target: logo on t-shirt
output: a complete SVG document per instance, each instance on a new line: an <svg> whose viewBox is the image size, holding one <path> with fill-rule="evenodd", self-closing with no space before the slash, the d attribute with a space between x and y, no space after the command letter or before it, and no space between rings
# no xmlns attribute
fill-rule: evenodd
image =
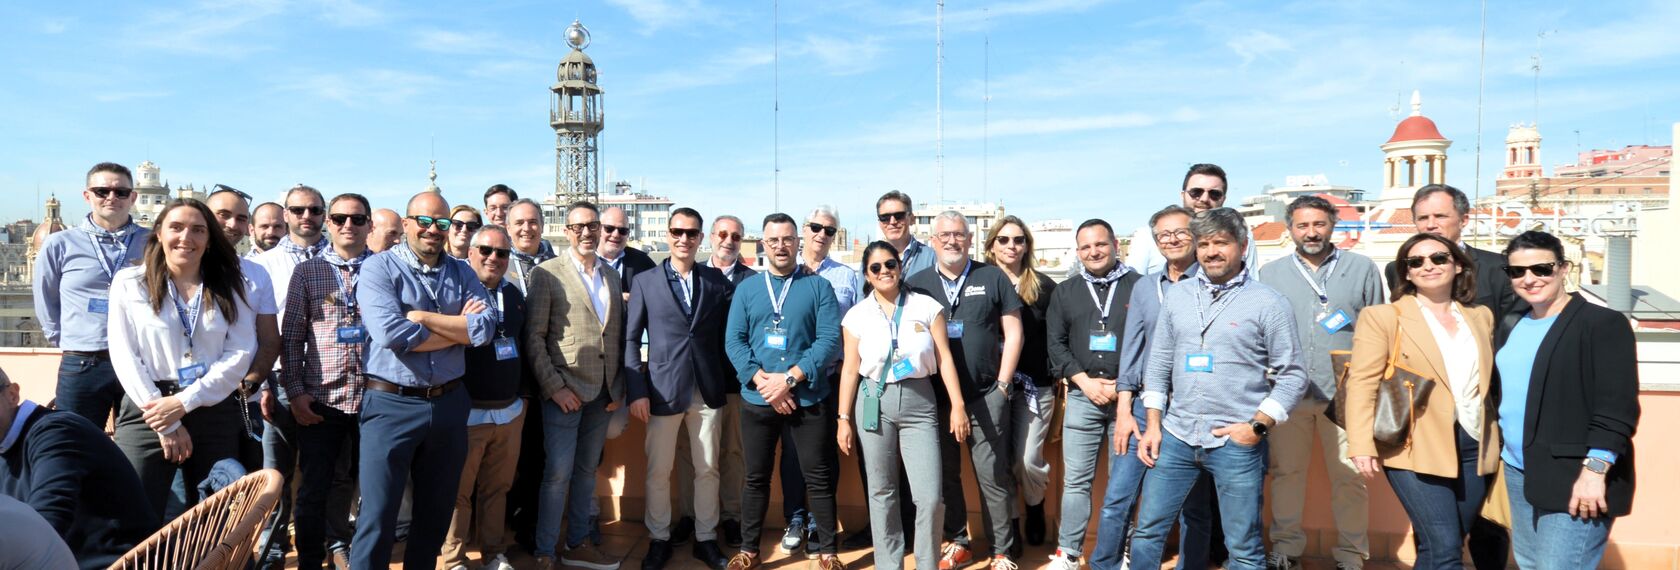
<svg viewBox="0 0 1680 570"><path fill-rule="evenodd" d="M963 296L983 296L987 293L984 285L969 285L964 290Z"/></svg>

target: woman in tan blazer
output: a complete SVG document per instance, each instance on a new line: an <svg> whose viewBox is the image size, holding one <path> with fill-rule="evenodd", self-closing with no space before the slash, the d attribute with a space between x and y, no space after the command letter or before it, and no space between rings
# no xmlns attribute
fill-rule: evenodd
<svg viewBox="0 0 1680 570"><path fill-rule="evenodd" d="M1411 520L1417 552L1416 569L1462 568L1461 545L1481 509L1490 476L1498 466L1499 445L1495 402L1488 397L1494 365L1492 346L1493 319L1490 309L1475 305L1474 262L1459 246L1437 235L1420 233L1403 243L1396 258L1404 272L1389 305L1364 308L1358 318L1347 384L1346 421L1349 454L1356 467L1368 478L1384 473ZM1435 380L1433 391L1413 409L1414 421L1407 442L1398 446L1382 445L1373 440L1377 389L1396 343L1400 343L1396 364Z"/></svg>

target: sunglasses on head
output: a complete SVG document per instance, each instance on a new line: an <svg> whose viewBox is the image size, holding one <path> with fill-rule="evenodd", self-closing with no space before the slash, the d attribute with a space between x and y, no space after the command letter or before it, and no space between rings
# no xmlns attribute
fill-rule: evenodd
<svg viewBox="0 0 1680 570"><path fill-rule="evenodd" d="M1226 194L1226 191L1221 189L1205 189L1197 187L1185 189L1185 193L1189 195L1192 199L1198 200L1202 198L1205 193L1211 201L1222 201Z"/></svg>
<svg viewBox="0 0 1680 570"><path fill-rule="evenodd" d="M1003 236L1001 235L994 238L994 243L1000 245L1025 245L1027 241L1027 237L1023 235L1017 236Z"/></svg>
<svg viewBox="0 0 1680 570"><path fill-rule="evenodd" d="M114 194L119 199L126 199L130 197L133 192L132 188L120 187L94 187L87 189L100 199L105 199Z"/></svg>
<svg viewBox="0 0 1680 570"><path fill-rule="evenodd" d="M356 226L365 226L369 221L369 216L364 214L351 214L335 213L328 216L332 223L341 226L345 225L347 221Z"/></svg>
<svg viewBox="0 0 1680 570"><path fill-rule="evenodd" d="M834 236L838 230L838 228L814 222L809 222L806 227L813 233L821 233L827 236Z"/></svg>
<svg viewBox="0 0 1680 570"><path fill-rule="evenodd" d="M900 262L896 259L890 259L883 262L879 262L871 263L868 267L870 274L879 274L886 270L897 270L900 266Z"/></svg>
<svg viewBox="0 0 1680 570"><path fill-rule="evenodd" d="M511 254L511 249L497 248L484 245L480 245L475 247L481 256L488 258L493 256L500 259L507 259Z"/></svg>
<svg viewBox="0 0 1680 570"><path fill-rule="evenodd" d="M700 237L702 233L699 229L689 228L668 228L668 232L672 237L682 239L696 239Z"/></svg>
<svg viewBox="0 0 1680 570"><path fill-rule="evenodd" d="M1558 262L1548 262L1524 266L1520 266L1506 265L1502 267L1505 274L1511 279L1517 279L1522 278L1525 272L1531 273L1536 277L1544 278L1553 276L1556 272Z"/></svg>
<svg viewBox="0 0 1680 570"><path fill-rule="evenodd" d="M449 218L435 218L428 216L415 215L408 218L417 222L419 229L424 230L430 227L435 227L439 230L447 231L453 223L453 220Z"/></svg>
<svg viewBox="0 0 1680 570"><path fill-rule="evenodd" d="M248 202L252 200L252 197L248 194L234 188L221 184L217 184L213 186L209 196L214 196L223 193L232 193L244 200Z"/></svg>
<svg viewBox="0 0 1680 570"><path fill-rule="evenodd" d="M480 229L484 225L482 222L474 221L454 221L453 227L459 229L463 229L468 232L475 232Z"/></svg>
<svg viewBox="0 0 1680 570"><path fill-rule="evenodd" d="M629 227L604 224L601 224L600 227L603 233L610 234L628 235L630 231Z"/></svg>
<svg viewBox="0 0 1680 570"><path fill-rule="evenodd" d="M877 217L879 223L888 223L894 221L903 221L909 212L903 211L898 211L896 212L879 213Z"/></svg>
<svg viewBox="0 0 1680 570"><path fill-rule="evenodd" d="M292 206L286 208L292 215L302 217L306 215L311 216L321 216L324 212L324 208L317 206Z"/></svg>
<svg viewBox="0 0 1680 570"><path fill-rule="evenodd" d="M1451 254L1447 252L1436 252L1426 257L1422 256L1413 256L1405 258L1402 262L1410 269L1418 269L1423 267L1426 258L1432 266L1441 266L1446 265L1452 262L1453 258Z"/></svg>

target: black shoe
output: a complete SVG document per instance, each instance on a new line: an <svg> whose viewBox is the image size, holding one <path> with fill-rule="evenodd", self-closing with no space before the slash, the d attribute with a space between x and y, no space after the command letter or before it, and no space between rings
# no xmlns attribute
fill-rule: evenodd
<svg viewBox="0 0 1680 570"><path fill-rule="evenodd" d="M849 533L841 543L840 548L843 551L848 551L859 550L872 547L873 543L872 531L870 526L866 525L859 529Z"/></svg>
<svg viewBox="0 0 1680 570"><path fill-rule="evenodd" d="M1034 546L1040 546L1044 544L1046 532L1046 523L1043 503L1026 506L1025 529L1025 540L1027 544Z"/></svg>
<svg viewBox="0 0 1680 570"><path fill-rule="evenodd" d="M719 525L723 545L733 549L741 548L742 538L740 523L734 520L723 520Z"/></svg>
<svg viewBox="0 0 1680 570"><path fill-rule="evenodd" d="M715 540L696 542L692 550L693 557L708 567L714 570L724 570L728 563L728 558L723 555L719 546Z"/></svg>
<svg viewBox="0 0 1680 570"><path fill-rule="evenodd" d="M660 540L657 539L652 541L642 563L642 570L661 570L669 561L672 556L672 547L670 541Z"/></svg>
<svg viewBox="0 0 1680 570"><path fill-rule="evenodd" d="M694 519L685 516L680 519L671 531L671 536L670 541L672 545L682 545L688 543L694 533Z"/></svg>
<svg viewBox="0 0 1680 570"><path fill-rule="evenodd" d="M1024 551L1024 542L1022 538L1020 519L1012 519L1011 524L1011 532L1014 540L1012 541L1008 551L1010 558L1015 560L1019 560L1023 559Z"/></svg>

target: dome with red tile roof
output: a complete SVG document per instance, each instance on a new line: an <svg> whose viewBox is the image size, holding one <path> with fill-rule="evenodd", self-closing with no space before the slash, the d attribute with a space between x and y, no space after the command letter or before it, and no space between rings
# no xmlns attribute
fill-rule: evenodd
<svg viewBox="0 0 1680 570"><path fill-rule="evenodd" d="M1432 120L1421 115L1421 98L1419 92L1414 91L1411 103L1412 109L1412 114L1398 124L1393 134L1387 143L1410 141L1437 140L1445 140Z"/></svg>

